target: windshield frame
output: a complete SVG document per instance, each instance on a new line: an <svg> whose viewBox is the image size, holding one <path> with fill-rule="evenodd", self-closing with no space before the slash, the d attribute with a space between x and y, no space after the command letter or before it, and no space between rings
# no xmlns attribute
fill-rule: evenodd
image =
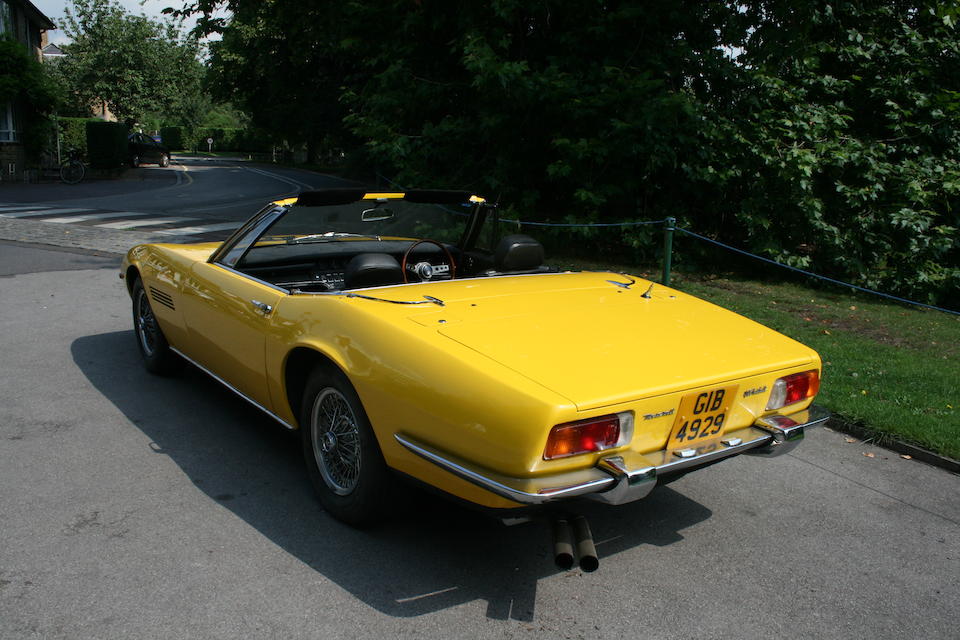
<svg viewBox="0 0 960 640"><path fill-rule="evenodd" d="M276 201L269 204L252 217L221 244L208 259L208 263L215 263L234 270L242 261L248 252L299 204L312 207L318 206L351 204L366 201L377 202L392 201L407 201L412 203L444 205L472 203L464 229L456 245L462 250L468 250L476 243L480 229L491 210L495 211L495 205L488 204L485 199L464 191L443 191L365 192L360 190L331 189L322 191L305 192L296 197ZM495 212L492 218L497 219Z"/></svg>

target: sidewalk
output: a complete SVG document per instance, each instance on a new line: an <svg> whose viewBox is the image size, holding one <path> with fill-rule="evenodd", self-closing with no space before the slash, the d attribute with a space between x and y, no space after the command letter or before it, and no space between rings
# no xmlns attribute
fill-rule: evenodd
<svg viewBox="0 0 960 640"><path fill-rule="evenodd" d="M31 220L22 220L0 217L0 240L81 249L123 255L134 245L159 241L163 242L196 241L196 239L171 237L159 238L156 233L108 229L49 223Z"/></svg>

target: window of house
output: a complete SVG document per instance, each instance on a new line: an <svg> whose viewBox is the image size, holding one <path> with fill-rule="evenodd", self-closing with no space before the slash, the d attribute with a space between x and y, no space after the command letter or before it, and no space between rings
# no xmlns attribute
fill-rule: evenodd
<svg viewBox="0 0 960 640"><path fill-rule="evenodd" d="M12 142L17 140L13 106L10 102L5 104L0 104L0 142Z"/></svg>
<svg viewBox="0 0 960 640"><path fill-rule="evenodd" d="M0 34L5 33L13 33L12 12L11 6L4 0L0 0Z"/></svg>

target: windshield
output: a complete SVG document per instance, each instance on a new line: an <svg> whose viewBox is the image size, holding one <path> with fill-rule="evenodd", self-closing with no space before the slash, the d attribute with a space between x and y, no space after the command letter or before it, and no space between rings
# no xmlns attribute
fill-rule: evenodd
<svg viewBox="0 0 960 640"><path fill-rule="evenodd" d="M265 284L296 293L339 291L505 273L542 271L542 247L531 238L519 235L505 236L493 252L487 243L496 239L498 228L495 206L465 192L420 190L401 193L365 192L348 188L313 191L268 205L241 227L209 259Z"/></svg>
<svg viewBox="0 0 960 640"><path fill-rule="evenodd" d="M462 238L474 204L469 202L458 205L419 203L384 198L375 200L364 200L343 205L309 206L294 205L270 227L255 246L284 242L293 244L334 242L361 239L413 239L428 238L449 243L457 243Z"/></svg>

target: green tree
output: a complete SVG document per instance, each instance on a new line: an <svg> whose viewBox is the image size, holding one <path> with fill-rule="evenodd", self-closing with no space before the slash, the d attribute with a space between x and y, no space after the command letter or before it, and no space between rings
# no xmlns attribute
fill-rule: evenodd
<svg viewBox="0 0 960 640"><path fill-rule="evenodd" d="M601 221L678 216L685 225L775 258L869 286L960 304L960 43L955 26L960 13L957 2L752 0L746 2L678 0L495 0L483 3L442 0L305 1L195 0L181 11L202 14L201 29L222 32L223 40L211 51L215 85L221 96L250 110L256 124L295 141L338 140L365 163L403 184L467 188L497 197L521 217L566 221ZM618 246L644 245L643 231L622 234ZM230 19L217 18L216 8L229 9Z"/></svg>
<svg viewBox="0 0 960 640"><path fill-rule="evenodd" d="M743 14L745 37L737 88L711 113L713 128L704 129L702 145L707 161L690 169L690 178L713 189L727 214L723 220L696 219L699 228L708 228L764 254L880 289L895 290L907 295L960 302L960 40L954 26L956 3L930 5L902 2L866 3L798 3L771 0L749 3Z"/></svg>
<svg viewBox="0 0 960 640"><path fill-rule="evenodd" d="M132 123L152 112L171 114L187 111L194 97L201 89L203 68L198 59L198 44L194 37L180 37L177 25L170 21L158 22L143 16L129 15L119 4L111 0L72 0L72 8L66 8L64 30L73 42L63 47L67 56L58 62L58 70L69 92L83 104L90 105L102 100L119 120Z"/></svg>
<svg viewBox="0 0 960 640"><path fill-rule="evenodd" d="M36 160L39 153L46 149L51 128L50 118L57 108L58 94L54 84L34 55L29 52L25 46L12 40L0 38L0 106L12 103L20 116L19 129L20 139L31 161Z"/></svg>

